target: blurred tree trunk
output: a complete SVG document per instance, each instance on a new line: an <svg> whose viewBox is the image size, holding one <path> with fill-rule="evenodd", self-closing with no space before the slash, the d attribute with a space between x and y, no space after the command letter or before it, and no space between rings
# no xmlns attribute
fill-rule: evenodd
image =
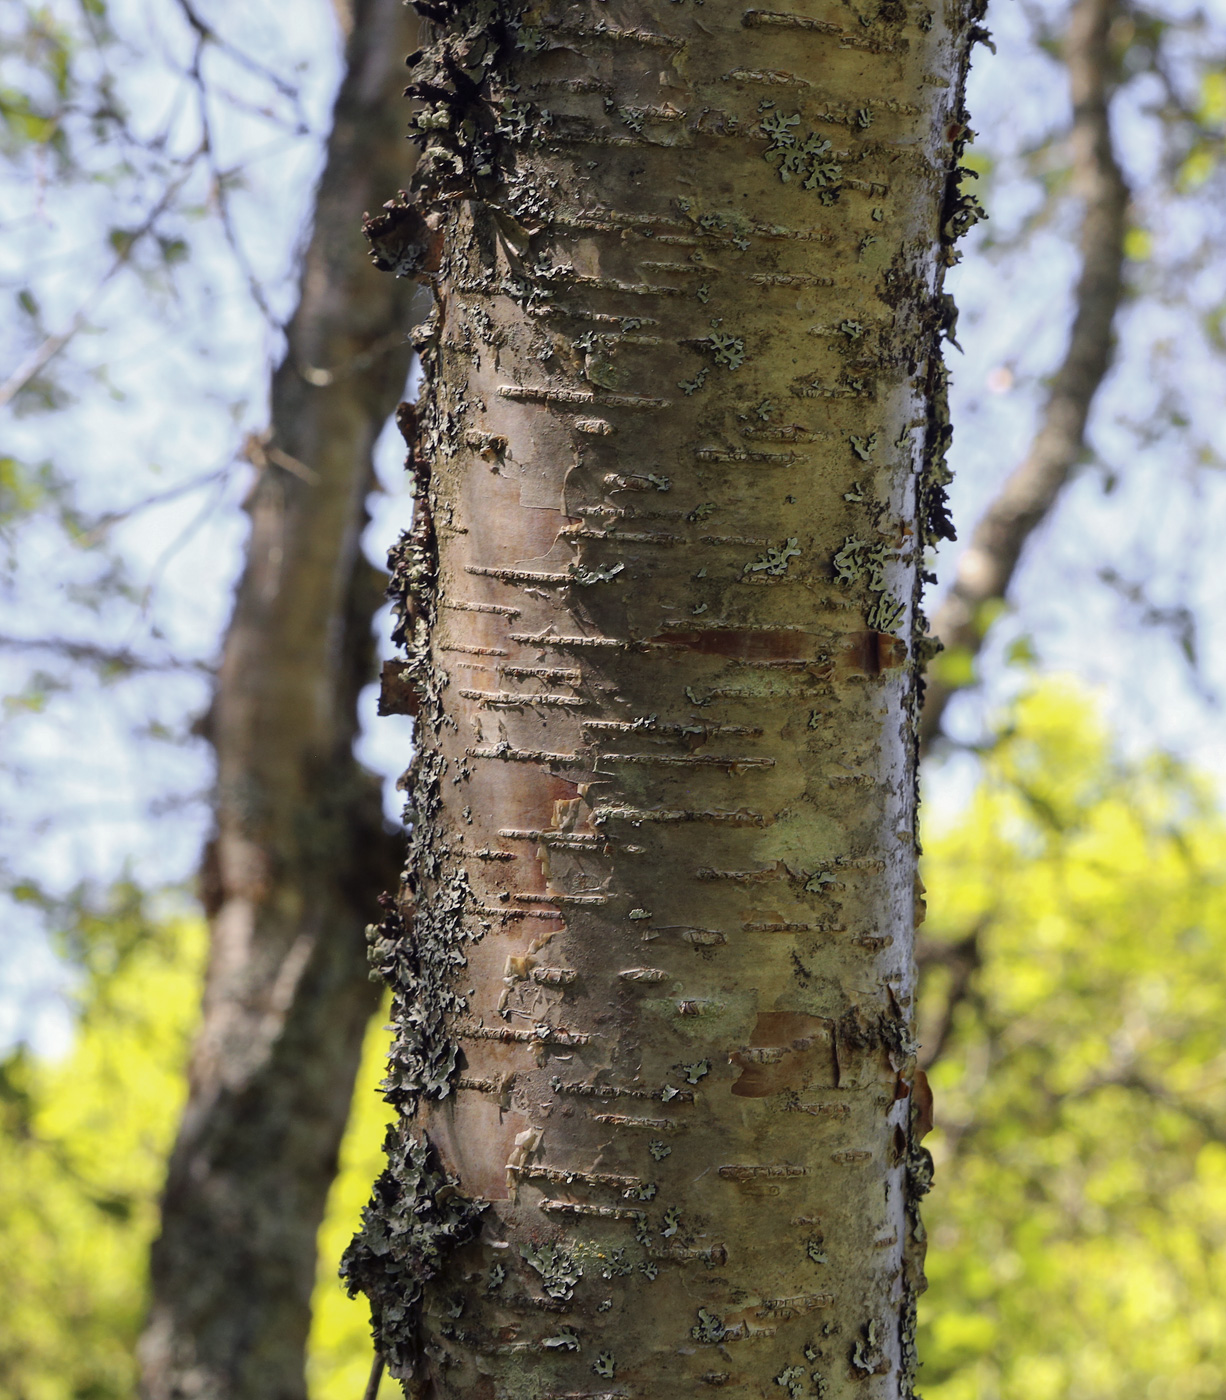
<svg viewBox="0 0 1226 1400"><path fill-rule="evenodd" d="M400 94L416 27L398 0L356 0L346 60L286 355L272 382L270 430L247 447L258 474L246 505L252 528L208 725L217 756L216 833L206 852L202 882L213 935L202 1023L191 1066L189 1100L171 1160L152 1263L153 1304L141 1351L146 1394L156 1400L182 1396L301 1400L318 1228L350 1102L363 1031L379 997L367 974L363 930L378 891L398 880L399 844L383 827L379 782L353 759L358 692L374 675L371 618L381 598L381 578L360 553L374 443L403 390L409 363L410 287L377 277L360 231L362 214L403 181L412 167Z"/></svg>
<svg viewBox="0 0 1226 1400"><path fill-rule="evenodd" d="M961 94L974 7L885 4L860 13L627 3L533 14L489 0L430 5L431 38L413 73L426 149L411 201L371 222L382 263L435 280L437 311L420 347L430 378L416 427L417 520L394 560L407 652L399 687L419 717L408 885L373 941L372 956L394 988L397 1034L386 1089L402 1116L346 1271L371 1298L377 1347L412 1393L452 1397L751 1395L902 1397L913 1389L915 1297L924 1284L918 1202L930 1180L926 1097L912 1034L920 560L924 544L944 532L943 273L953 239L975 215L955 169L967 132Z"/></svg>
<svg viewBox="0 0 1226 1400"><path fill-rule="evenodd" d="M921 726L921 747L925 752L939 735L947 703L968 677L994 616L1004 602L1027 542L1052 512L1086 449L1086 429L1094 399L1111 365L1114 347L1114 323L1124 292L1124 247L1130 191L1114 151L1109 112L1111 90L1117 79L1118 59L1111 52L1110 28L1120 9L1119 0L1078 0L1071 8L1063 55L1068 68L1072 114L1069 142L1074 190L1084 204L1079 239L1083 262L1074 294L1074 317L1064 358L1056 372L1036 432L1024 459L1015 467L975 527L968 546L958 560L955 581L932 621L932 633L947 652L929 672Z"/></svg>

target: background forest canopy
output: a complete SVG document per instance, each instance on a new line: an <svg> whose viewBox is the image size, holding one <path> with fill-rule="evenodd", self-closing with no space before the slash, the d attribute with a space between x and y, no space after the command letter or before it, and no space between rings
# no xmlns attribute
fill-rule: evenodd
<svg viewBox="0 0 1226 1400"><path fill-rule="evenodd" d="M249 522L240 507L262 472L311 470L268 441L268 371L284 356L350 14L342 1L236 5L222 0L21 0L0 13L0 293L10 331L0 358L0 577L5 606L0 631L0 883L0 1242L4 1259L0 1394L41 1400L132 1395L157 1195L182 1102L206 945L193 879L210 826L213 762L205 718ZM920 1036L938 1104L921 1382L928 1399L1219 1395L1226 1381L1226 996L1226 818L1222 809L1223 577L1214 557L1226 516L1220 389L1226 354L1226 270L1218 248L1226 187L1226 10L1171 2L1115 7L1106 88L1123 191L1122 292L1107 318L1112 366L1088 391L1089 423L1000 596L970 597L957 638L934 666L948 704L927 759ZM966 187L990 215L969 234L950 284L960 309L952 350L953 514L964 540L1034 444L1076 329L1080 262L1095 252L1070 103L1066 1L994 0L993 51L977 48L967 100L978 134L966 157ZM375 1092L386 1037L375 1015L320 1244L308 1373L314 1400L360 1394L371 1361L365 1305L345 1298L334 1271L377 1166L386 1108ZM363 550L377 568L411 512L393 425L380 440ZM374 684L361 692L358 757L383 778L388 822L401 816L393 786L412 733L407 718L375 718ZM929 613L951 596L961 544L935 558ZM380 611L370 624L388 655L390 620Z"/></svg>

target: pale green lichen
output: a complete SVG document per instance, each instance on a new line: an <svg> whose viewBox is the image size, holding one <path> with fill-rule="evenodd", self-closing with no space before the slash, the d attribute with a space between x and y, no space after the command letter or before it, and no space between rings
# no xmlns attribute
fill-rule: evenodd
<svg viewBox="0 0 1226 1400"><path fill-rule="evenodd" d="M758 573L773 576L786 575L791 559L802 554L796 537L790 537L780 547L771 546L755 560L746 562L742 570L743 574Z"/></svg>
<svg viewBox="0 0 1226 1400"><path fill-rule="evenodd" d="M563 1326L556 1334L542 1339L541 1345L545 1348L551 1350L572 1351L576 1352L580 1350L580 1342L574 1330Z"/></svg>
<svg viewBox="0 0 1226 1400"><path fill-rule="evenodd" d="M792 1400L801 1400L805 1393L806 1372L804 1367L793 1365L784 1368L774 1379L775 1384L785 1389Z"/></svg>
<svg viewBox="0 0 1226 1400"><path fill-rule="evenodd" d="M882 1339L880 1327L876 1320L871 1320L865 1326L863 1339L857 1339L854 1345L851 1358L852 1365L865 1373L874 1374L885 1360L880 1344Z"/></svg>
<svg viewBox="0 0 1226 1400"><path fill-rule="evenodd" d="M742 338L723 333L713 332L698 343L711 349L716 364L735 370L743 364L746 358L744 342Z"/></svg>
<svg viewBox="0 0 1226 1400"><path fill-rule="evenodd" d="M884 569L885 555L884 546L870 543L854 536L847 536L842 547L832 558L838 580L842 583L849 584L857 581L867 573L869 577L867 586L874 591L884 587Z"/></svg>
<svg viewBox="0 0 1226 1400"><path fill-rule="evenodd" d="M868 461L878 445L879 438L877 433L873 432L870 436L864 437L853 434L849 436L849 443L855 455L862 460Z"/></svg>
<svg viewBox="0 0 1226 1400"><path fill-rule="evenodd" d="M526 1243L520 1246L521 1257L541 1276L543 1290L552 1298L564 1301L571 1299L575 1287L583 1276L583 1269L572 1253L555 1243L540 1248Z"/></svg>
<svg viewBox="0 0 1226 1400"><path fill-rule="evenodd" d="M598 1376L605 1379L611 1379L615 1376L616 1368L616 1361L614 1356L611 1352L605 1351L600 1353L592 1364L591 1370Z"/></svg>
<svg viewBox="0 0 1226 1400"><path fill-rule="evenodd" d="M704 1308L700 1308L697 1312L698 1321L690 1330L690 1336L701 1343L716 1344L723 1340L727 1329L722 1319Z"/></svg>
<svg viewBox="0 0 1226 1400"><path fill-rule="evenodd" d="M896 556L896 551L890 551L881 542L871 543L850 535L832 560L838 582L847 585L863 580L867 591L878 595L867 610L866 623L876 631L889 632L896 626L905 613L905 605L886 589L885 569L888 558Z"/></svg>
<svg viewBox="0 0 1226 1400"><path fill-rule="evenodd" d="M800 125L800 112L786 116L780 112L770 112L760 123L761 133L767 137L770 143L764 157L770 163L778 160L777 172L782 183L787 183L797 177L805 189L818 190L824 203L834 203L836 185L842 173L842 166L831 158L832 146L830 141L811 131L802 139L794 129Z"/></svg>
<svg viewBox="0 0 1226 1400"><path fill-rule="evenodd" d="M573 564L568 567L568 572L571 582L579 586L591 586L599 583L611 581L624 571L625 567L624 563L619 562L609 566L603 566L587 567Z"/></svg>
<svg viewBox="0 0 1226 1400"><path fill-rule="evenodd" d="M601 1272L601 1277L607 1280L629 1276L633 1271L633 1266L626 1258L626 1247L613 1249Z"/></svg>
<svg viewBox="0 0 1226 1400"><path fill-rule="evenodd" d="M884 633L892 631L906 612L905 604L888 592L884 592L868 612L866 620L871 628Z"/></svg>

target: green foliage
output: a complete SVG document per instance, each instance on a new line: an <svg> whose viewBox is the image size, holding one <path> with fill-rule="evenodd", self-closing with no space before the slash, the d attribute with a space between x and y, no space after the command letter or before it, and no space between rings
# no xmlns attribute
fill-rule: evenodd
<svg viewBox="0 0 1226 1400"><path fill-rule="evenodd" d="M974 656L968 648L959 646L946 647L929 663L928 672L937 681L951 690L974 685L978 678Z"/></svg>
<svg viewBox="0 0 1226 1400"><path fill-rule="evenodd" d="M935 1060L937 1186L927 1201L930 1292L922 1299L921 1382L927 1400L1193 1400L1221 1393L1226 1372L1226 999L1226 824L1199 783L1167 760L1121 763L1082 695L1050 681L1023 698L984 761L982 780L965 812L927 839L921 1040ZM65 959L81 973L80 1020L72 1052L55 1064L15 1051L0 1065L0 1247L6 1266L0 1289L0 1395L33 1400L108 1400L135 1394L134 1345L144 1311L146 1252L156 1226L156 1192L183 1095L182 1066L196 1005L204 939L198 923L150 921L135 890L121 886L101 911L81 899L52 911ZM388 1110L378 1092L388 1035L377 1017L368 1035L353 1114L321 1234L308 1372L312 1400L351 1400L363 1392L372 1357L366 1303L347 1299L335 1271L377 1173ZM395 1383L385 1380L380 1400L395 1400Z"/></svg>
<svg viewBox="0 0 1226 1400"><path fill-rule="evenodd" d="M82 894L53 907L36 887L16 889L23 901L47 905L62 956L81 974L76 1035L70 1053L52 1062L19 1047L0 1060L0 1292L0 1396L34 1400L127 1400L137 1394L135 1348L146 1310L147 1253L157 1228L157 1200L168 1152L185 1097L185 1057L198 1006L207 936L196 920L151 921L135 888L120 885L102 907L92 907ZM383 1165L381 1143L391 1113L377 1089L384 1074L388 1036L380 1015L368 1033L354 1106L320 1239L308 1373L312 1400L355 1400L365 1388L372 1357L368 1305L348 1298L336 1272L340 1255L358 1226L371 1182ZM396 1400L400 1388L385 1378L380 1400Z"/></svg>
<svg viewBox="0 0 1226 1400"><path fill-rule="evenodd" d="M986 758L983 782L958 823L928 836L925 881L932 897L922 954L925 971L921 1026L936 1098L936 1186L926 1205L931 1289L922 1302L921 1385L927 1400L1122 1400L1185 1400L1221 1394L1226 1377L1226 1011L1226 826L1201 785L1166 760L1124 765L1114 755L1086 700L1069 687L1047 682L1019 703L1007 731Z"/></svg>
<svg viewBox="0 0 1226 1400"><path fill-rule="evenodd" d="M144 1316L146 1256L156 1228L156 1199L169 1146L185 1095L184 1065L187 1042L197 1003L205 940L203 928L195 919L153 923L128 891L113 908L82 916L64 940L83 975L77 1033L70 1053L51 1063L20 1047L0 1062L0 1253L5 1261L0 1278L0 1394L30 1400L108 1400L135 1394L134 1345Z"/></svg>
<svg viewBox="0 0 1226 1400"><path fill-rule="evenodd" d="M84 38L58 16L48 4L14 5L0 33L0 62L5 79L0 84L0 153L10 158L26 153L32 146L51 152L58 158L59 174L63 174L69 155L63 123L65 115L78 97L72 65Z"/></svg>
<svg viewBox="0 0 1226 1400"><path fill-rule="evenodd" d="M308 1349L308 1383L311 1400L354 1400L364 1392L373 1356L369 1305L365 1297L350 1298L338 1275L339 1260L361 1223L361 1213L370 1196L370 1184L385 1167L382 1143L394 1111L384 1102L379 1086L385 1075L390 1036L386 1025L387 1005L368 1028L350 1119L340 1152L340 1169L330 1192L325 1219L320 1229L317 1279L312 1301L312 1326ZM385 1374L378 1400L399 1400L400 1386Z"/></svg>

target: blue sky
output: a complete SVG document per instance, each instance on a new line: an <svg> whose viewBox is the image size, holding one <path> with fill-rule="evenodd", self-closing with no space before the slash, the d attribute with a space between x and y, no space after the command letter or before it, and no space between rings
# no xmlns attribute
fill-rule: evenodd
<svg viewBox="0 0 1226 1400"><path fill-rule="evenodd" d="M135 588L98 606L101 553L69 549L51 519L30 519L8 538L10 565L0 581L0 635L57 636L129 648L171 668L107 686L78 672L36 712L8 707L0 782L0 836L8 869L63 889L84 878L106 883L126 869L152 888L189 881L208 822L209 750L185 731L209 694L202 665L215 659L246 530L239 506L250 471L237 454L244 435L265 426L267 373L282 339L249 293L250 271L277 321L294 305L293 269L339 69L337 28L325 0L296 0L292 9L264 0L239 7L220 1L208 9L235 45L299 87L297 101L222 52L207 56L208 116L217 169L244 171L229 199L243 266L223 236L204 163L188 177L176 219L193 255L172 277L116 275L91 309L91 324L59 358L56 373L76 399L60 411L6 416L0 453L57 463L88 513L118 510L201 477L205 484L114 525L107 538ZM1127 748L1170 747L1216 775L1226 774L1226 739L1215 695L1226 694L1226 575L1215 559L1226 521L1222 404L1223 364L1197 329L1193 312L1226 304L1226 274L1220 257L1192 267L1189 256L1222 218L1221 189L1211 181L1192 199L1159 199L1156 82L1134 81L1113 110L1116 137L1137 194L1136 295L1122 313L1117 363L1092 416L1093 454L1026 555L1009 614L994 630L983 664L984 688L950 708L949 728L969 742L1028 673L1004 658L1020 635L1030 637L1043 669L1073 672L1101 694L1105 711ZM1028 445L1047 375L1060 359L1069 320L1077 208L1067 199L1047 206L1045 184L1059 181L1062 153L1031 154L1068 116L1063 70L1030 39L1029 6L997 0L990 19L999 52L977 49L968 100L981 154L993 161L983 198L992 217L964 243L964 261L949 277L960 306L960 353L952 350L954 515L964 533ZM33 287L51 329L66 324L102 276L112 255L100 230L134 224L157 197L156 181L133 178L60 185L45 166L19 160L0 165L0 296ZM115 0L115 23L131 42L111 60L142 137L165 133L165 162L187 156L201 140L200 101L180 75L190 56L190 35L170 0ZM51 1050L71 1031L62 971L33 912L8 903L0 917L0 1043L24 1036ZM389 431L379 445L381 483L365 545L377 563L408 518L398 437ZM1151 626L1099 576L1105 568L1142 587L1153 607L1187 607L1197 621L1200 673L1190 669L1169 629ZM409 722L375 718L373 689L363 697L362 759L392 780L408 760ZM935 806L955 805L974 778L974 759L962 754L928 775ZM35 667L61 672L47 657L0 650L4 690L19 693ZM1190 73L1197 50L1226 53L1226 15L1217 14L1174 67ZM14 310L12 346L0 350L0 379L30 346L31 330ZM114 149L85 143L85 160L109 171ZM1146 437L1172 403L1186 424ZM956 544L939 557L940 576L950 575Z"/></svg>

